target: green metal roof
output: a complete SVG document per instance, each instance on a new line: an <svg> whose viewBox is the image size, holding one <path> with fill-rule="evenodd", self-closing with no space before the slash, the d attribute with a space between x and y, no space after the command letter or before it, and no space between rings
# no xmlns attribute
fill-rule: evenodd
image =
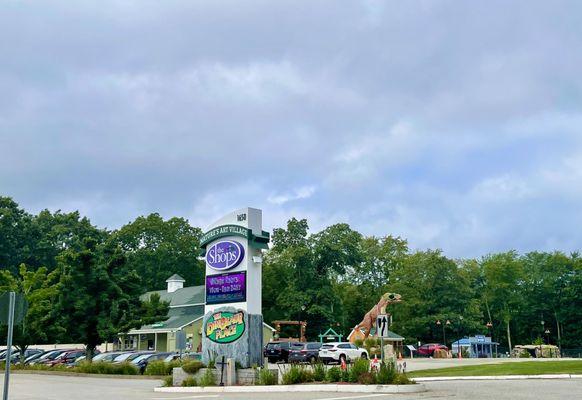
<svg viewBox="0 0 582 400"><path fill-rule="evenodd" d="M205 285L186 287L177 290L169 294L166 290L150 291L141 296L142 300L149 300L150 296L155 293L160 295L161 301L170 301L170 307L198 304L205 304Z"/></svg>
<svg viewBox="0 0 582 400"><path fill-rule="evenodd" d="M204 315L204 305L197 306L193 306L174 308L169 309L168 315L169 317L167 320L149 325L145 325L134 331L153 330L173 330L178 329L190 323Z"/></svg>

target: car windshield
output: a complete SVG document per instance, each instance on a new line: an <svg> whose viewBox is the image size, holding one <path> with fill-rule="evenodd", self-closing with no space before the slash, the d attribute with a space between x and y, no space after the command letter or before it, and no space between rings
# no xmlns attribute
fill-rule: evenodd
<svg viewBox="0 0 582 400"><path fill-rule="evenodd" d="M136 354L137 353L124 353L114 358L115 363L116 362L120 362L127 361L129 357Z"/></svg>
<svg viewBox="0 0 582 400"><path fill-rule="evenodd" d="M132 363L136 364L143 360L144 360L152 356L151 354L145 354L137 357L132 360Z"/></svg>
<svg viewBox="0 0 582 400"><path fill-rule="evenodd" d="M141 357L145 355L151 355L151 353L135 353L131 354L124 360L128 361L132 361L139 357Z"/></svg>
<svg viewBox="0 0 582 400"><path fill-rule="evenodd" d="M97 355L92 358L92 361L97 361L101 360L107 356L111 355L106 353L102 353Z"/></svg>

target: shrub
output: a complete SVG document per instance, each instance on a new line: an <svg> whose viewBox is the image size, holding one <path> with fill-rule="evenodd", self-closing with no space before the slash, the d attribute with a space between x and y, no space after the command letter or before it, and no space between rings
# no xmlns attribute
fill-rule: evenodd
<svg viewBox="0 0 582 400"><path fill-rule="evenodd" d="M130 375L135 375L139 374L139 369L134 365L128 362L117 364L106 362L96 362L94 363L86 361L87 362L82 362L77 366L70 370L74 372L86 373L99 374L107 374Z"/></svg>
<svg viewBox="0 0 582 400"><path fill-rule="evenodd" d="M187 373L189 374L193 374L197 373L200 369L204 367L203 363L197 360L196 360L186 362L182 365L182 369Z"/></svg>
<svg viewBox="0 0 582 400"><path fill-rule="evenodd" d="M524 349L525 350L522 350L519 354L519 358L531 358L531 355L528 351Z"/></svg>
<svg viewBox="0 0 582 400"><path fill-rule="evenodd" d="M349 371L349 382L355 383L360 381L360 375L364 374L369 372L369 360L365 359L357 359L352 366Z"/></svg>
<svg viewBox="0 0 582 400"><path fill-rule="evenodd" d="M149 362L144 372L144 375L167 375L171 374L173 366L174 365L170 366L170 363L165 363L163 360L153 361Z"/></svg>
<svg viewBox="0 0 582 400"><path fill-rule="evenodd" d="M382 363L379 370L376 374L376 384L392 384L396 377L396 371L394 365L391 363L388 364Z"/></svg>
<svg viewBox="0 0 582 400"><path fill-rule="evenodd" d="M341 374L340 379L341 382L349 382L350 376L349 369L344 369L346 370L341 370Z"/></svg>
<svg viewBox="0 0 582 400"><path fill-rule="evenodd" d="M393 384L400 385L410 384L414 384L415 382L410 380L406 375L407 374L400 373L396 375L394 381L393 379Z"/></svg>
<svg viewBox="0 0 582 400"><path fill-rule="evenodd" d="M326 377L326 381L331 382L339 382L341 378L341 371L339 367L334 366L327 370Z"/></svg>
<svg viewBox="0 0 582 400"><path fill-rule="evenodd" d="M312 371L306 369L305 367L293 364L283 375L282 378L284 384L294 384L308 382L312 382L314 379L314 375Z"/></svg>
<svg viewBox="0 0 582 400"><path fill-rule="evenodd" d="M360 374L357 381L359 384L363 384L367 385L376 383L376 378L374 373L370 372L366 372L361 374Z"/></svg>
<svg viewBox="0 0 582 400"><path fill-rule="evenodd" d="M262 368L258 370L258 379L257 384L260 385L275 385L278 383L277 380L277 376L276 371L270 370L266 368Z"/></svg>
<svg viewBox="0 0 582 400"><path fill-rule="evenodd" d="M199 386L216 386L216 380L213 372L213 368L207 368L202 377L201 377L199 382Z"/></svg>
<svg viewBox="0 0 582 400"><path fill-rule="evenodd" d="M166 387L172 387L173 385L173 377L171 376L166 376L163 380L163 386Z"/></svg>
<svg viewBox="0 0 582 400"><path fill-rule="evenodd" d="M194 386L198 386L198 383L194 377L190 376L183 380L181 386L185 387Z"/></svg>
<svg viewBox="0 0 582 400"><path fill-rule="evenodd" d="M364 341L361 339L356 339L354 342L355 345L359 347L363 347L363 345Z"/></svg>
<svg viewBox="0 0 582 400"><path fill-rule="evenodd" d="M326 374L325 367L323 363L319 362L319 363L313 365L313 380L317 382L322 382L326 380Z"/></svg>

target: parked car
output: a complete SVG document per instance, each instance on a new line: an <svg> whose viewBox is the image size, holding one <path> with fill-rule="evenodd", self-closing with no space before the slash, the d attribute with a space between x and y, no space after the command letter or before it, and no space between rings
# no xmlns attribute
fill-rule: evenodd
<svg viewBox="0 0 582 400"><path fill-rule="evenodd" d="M319 357L324 363L335 362L341 363L342 361L351 362L357 359L362 358L366 359L369 358L367 350L363 348L360 348L354 344L347 342L335 342L331 343L324 343L319 350Z"/></svg>
<svg viewBox="0 0 582 400"><path fill-rule="evenodd" d="M82 349L76 349L64 352L60 355L51 361L44 364L51 366L60 365L66 365L70 366L80 357L86 356L86 350ZM97 350L95 350L95 354L101 353Z"/></svg>
<svg viewBox="0 0 582 400"><path fill-rule="evenodd" d="M24 365L28 365L31 362L38 359L43 356L49 353L53 352L53 350L48 350L50 351L43 351L40 353L32 355L26 358L24 362Z"/></svg>
<svg viewBox="0 0 582 400"><path fill-rule="evenodd" d="M129 362L130 362L139 357L145 354L152 354L155 352L153 351L135 351L137 352L124 353L116 357L113 361L114 363Z"/></svg>
<svg viewBox="0 0 582 400"><path fill-rule="evenodd" d="M292 343L291 348L290 346L288 361L292 363L300 363L304 362L315 363L319 358L319 349L321 348L322 344L318 342L310 342L306 343Z"/></svg>
<svg viewBox="0 0 582 400"><path fill-rule="evenodd" d="M141 374L143 374L149 362L153 361L164 360L169 356L175 353L163 352L161 353L145 354L138 357L131 361L135 365L137 366Z"/></svg>
<svg viewBox="0 0 582 400"><path fill-rule="evenodd" d="M44 353L44 351L40 349L26 349L24 353L25 360L29 357L35 355ZM17 351L11 354L11 363L14 364L20 364L21 359L21 355L20 351Z"/></svg>
<svg viewBox="0 0 582 400"><path fill-rule="evenodd" d="M266 345L263 352L264 356L268 358L268 362L273 363L280 361L289 362L289 352L291 348L296 345L303 345L299 342L277 341L275 342L271 342Z"/></svg>
<svg viewBox="0 0 582 400"><path fill-rule="evenodd" d="M52 361L58 357L65 352L73 350L71 349L54 349L56 350L49 351L44 354L40 357L36 359L29 361L29 365L41 364L45 364Z"/></svg>
<svg viewBox="0 0 582 400"><path fill-rule="evenodd" d="M418 347L417 352L419 355L432 356L433 356L435 350L440 349L447 351L448 351L448 347L444 345L436 343L431 343L427 344L424 344Z"/></svg>

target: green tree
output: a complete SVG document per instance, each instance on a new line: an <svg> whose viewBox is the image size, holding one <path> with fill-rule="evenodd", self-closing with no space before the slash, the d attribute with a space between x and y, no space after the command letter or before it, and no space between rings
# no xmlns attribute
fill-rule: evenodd
<svg viewBox="0 0 582 400"><path fill-rule="evenodd" d="M13 341L21 353L21 359L24 360L24 353L30 344L50 343L54 340L58 332L57 323L52 312L59 292L59 279L57 270L49 273L46 267L42 267L34 271L29 271L25 265L21 263L19 276L15 277L8 270L0 271L0 291L13 291L23 294L28 303L28 309L21 323L15 325Z"/></svg>
<svg viewBox="0 0 582 400"><path fill-rule="evenodd" d="M524 303L523 292L525 275L524 274L523 264L515 250L510 252L495 254L484 257L481 261L482 272L484 277L483 281L482 296L489 321L502 323L505 328L505 335L509 348L512 349L511 330L511 324L514 319L520 312Z"/></svg>
<svg viewBox="0 0 582 400"><path fill-rule="evenodd" d="M32 216L19 207L10 197L0 197L0 268L6 269L14 274L18 274L18 266L23 262L25 262L30 244L31 237L30 233Z"/></svg>
<svg viewBox="0 0 582 400"><path fill-rule="evenodd" d="M60 284L62 288L55 312L63 329L61 334L73 341L85 344L87 349L87 359L91 359L96 346L132 328L136 328L149 321L163 319L167 312L167 306L154 308L144 306L139 298L143 291L138 274L127 265L126 258L119 248L108 245L98 246L95 240L88 238L82 251L68 250L58 257L62 268ZM141 312L155 309L159 316L145 315Z"/></svg>
<svg viewBox="0 0 582 400"><path fill-rule="evenodd" d="M461 335L467 332L474 333L483 327L479 304L476 300L472 282L473 275L462 263L458 263L444 256L440 250L417 251L407 257L404 263L392 273L388 290L402 295L403 302L392 306L388 311L392 313L394 318L393 328L412 342L421 341L442 341L442 326L435 325L437 320L444 324L448 319L452 323L444 328L450 333Z"/></svg>
<svg viewBox="0 0 582 400"><path fill-rule="evenodd" d="M146 217L140 217L112 233L111 242L121 247L126 255L129 266L141 276L141 280L144 290L159 290L165 288L167 278L174 274L178 274L185 279L187 285L198 285L203 284L204 272L204 264L198 259L199 251L199 239L202 233L200 229L190 226L187 220L180 218L171 218L165 222L159 214L151 214Z"/></svg>

